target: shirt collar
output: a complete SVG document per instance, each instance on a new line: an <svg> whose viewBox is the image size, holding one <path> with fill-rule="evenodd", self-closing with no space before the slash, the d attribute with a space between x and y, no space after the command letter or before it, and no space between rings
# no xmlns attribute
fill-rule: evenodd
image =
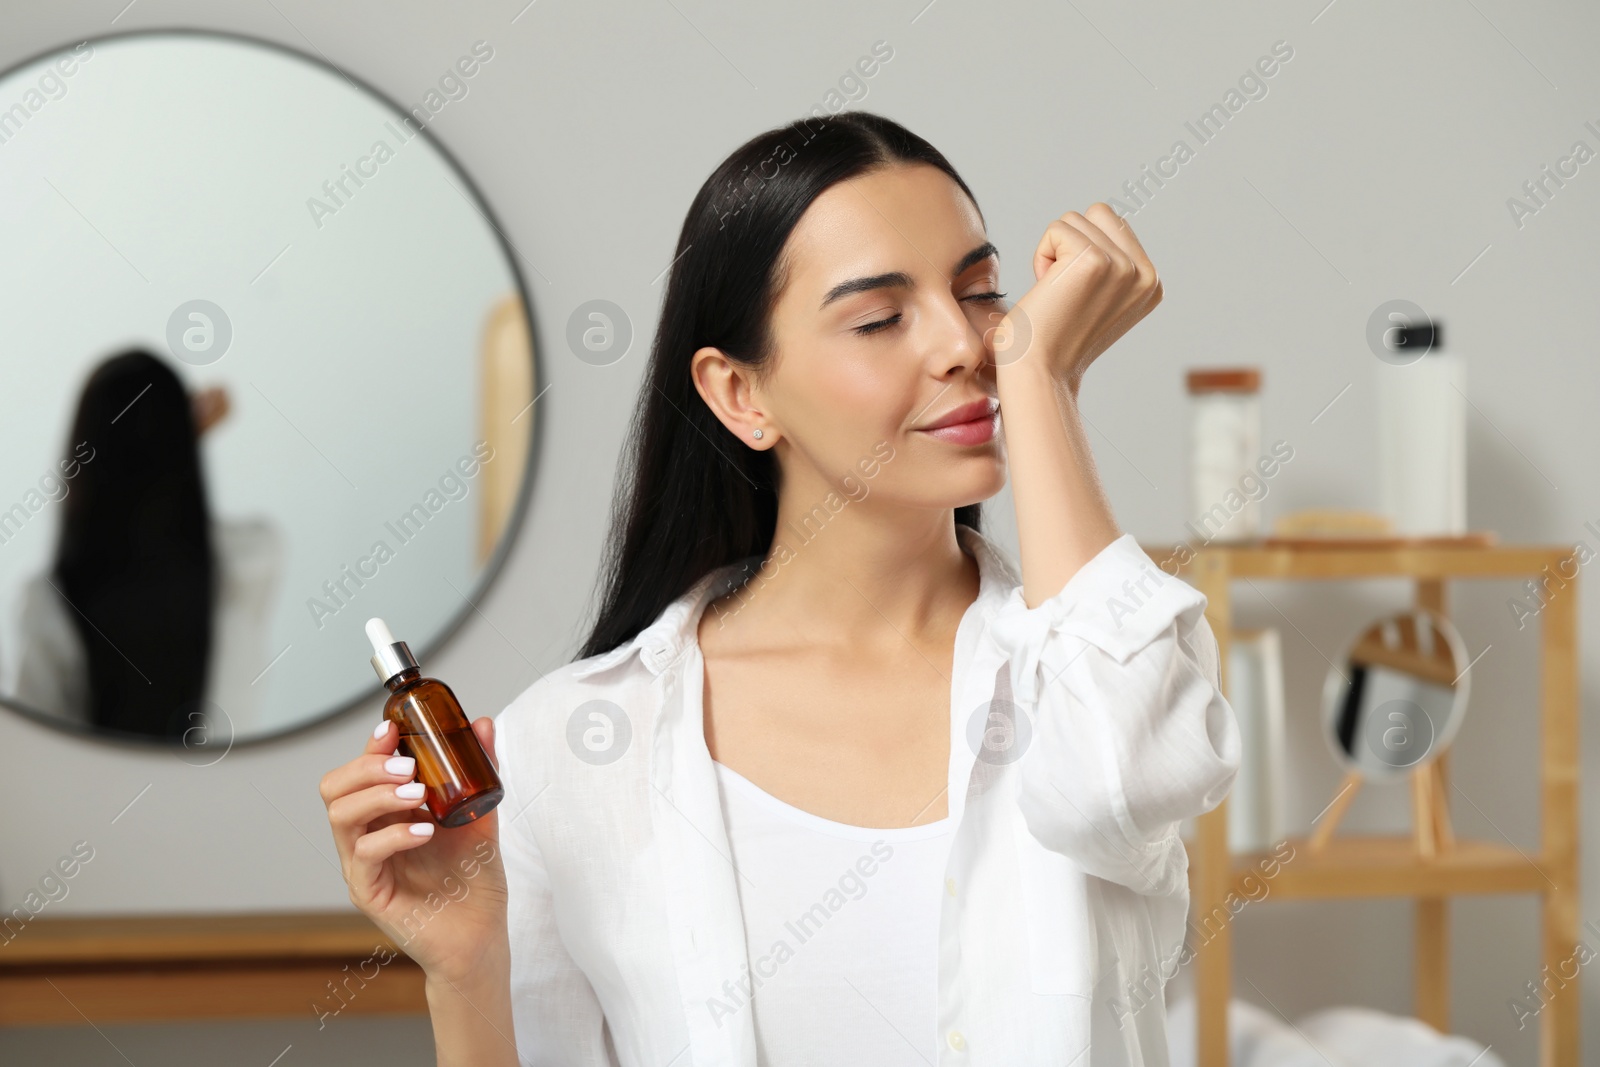
<svg viewBox="0 0 1600 1067"><path fill-rule="evenodd" d="M662 610L658 617L630 640L575 667L572 675L582 678L628 662L636 653L653 675L659 675L678 660L697 639L698 623L706 605L741 584L745 574L754 572L762 557L753 555L713 569ZM979 564L980 586L977 604L984 619L989 619L1021 582L1015 568L993 540L971 527L957 523L958 542Z"/></svg>

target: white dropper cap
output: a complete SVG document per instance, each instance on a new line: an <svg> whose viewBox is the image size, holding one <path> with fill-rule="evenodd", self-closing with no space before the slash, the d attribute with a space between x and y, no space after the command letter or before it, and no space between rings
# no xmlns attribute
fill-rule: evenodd
<svg viewBox="0 0 1600 1067"><path fill-rule="evenodd" d="M379 677L386 683L395 676L406 670L419 666L405 642L395 640L389 627L382 619L374 617L365 624L365 631L375 651L370 660Z"/></svg>
<svg viewBox="0 0 1600 1067"><path fill-rule="evenodd" d="M396 642L387 624L380 618L375 617L368 620L365 626L365 631L375 651L381 651Z"/></svg>

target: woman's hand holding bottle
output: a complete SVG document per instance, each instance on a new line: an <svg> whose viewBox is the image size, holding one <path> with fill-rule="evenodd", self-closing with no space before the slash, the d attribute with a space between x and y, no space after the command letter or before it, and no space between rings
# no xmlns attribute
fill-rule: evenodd
<svg viewBox="0 0 1600 1067"><path fill-rule="evenodd" d="M498 844L496 811L456 828L438 827L422 808L423 792L411 758L396 755L398 728L386 719L368 742L363 754L325 774L320 785L351 901L426 972L429 983L447 988L480 983L486 975L508 966L509 952L506 918L506 879ZM489 756L495 761L492 719L480 718L471 724Z"/></svg>

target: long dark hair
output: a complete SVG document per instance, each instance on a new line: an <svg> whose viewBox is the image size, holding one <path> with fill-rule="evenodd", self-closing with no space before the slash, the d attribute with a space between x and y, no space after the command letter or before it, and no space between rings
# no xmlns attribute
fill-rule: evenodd
<svg viewBox="0 0 1600 1067"><path fill-rule="evenodd" d="M773 353L770 316L783 282L779 256L791 232L814 199L834 184L891 164L925 163L943 170L977 206L971 191L938 149L890 119L860 111L800 120L753 137L726 158L702 185L688 211L677 244L657 330L623 454L601 578L603 593L599 614L578 658L600 654L628 641L711 569L769 550L776 528L778 471L771 451L746 448L714 415L692 384L690 358L699 347L712 346L761 374ZM955 522L979 529L981 504L955 508Z"/></svg>
<svg viewBox="0 0 1600 1067"><path fill-rule="evenodd" d="M188 710L198 710L205 686L210 650L215 569L195 423L188 394L173 369L150 352L134 349L107 358L88 378L80 397L67 451L81 464L64 502L54 572L56 585L68 601L87 656L91 722L99 728L131 734L177 736L185 730Z"/></svg>

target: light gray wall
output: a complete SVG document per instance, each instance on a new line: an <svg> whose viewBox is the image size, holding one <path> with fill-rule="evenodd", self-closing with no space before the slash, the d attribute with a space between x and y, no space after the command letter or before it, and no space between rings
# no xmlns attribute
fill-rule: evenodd
<svg viewBox="0 0 1600 1067"><path fill-rule="evenodd" d="M1582 525L1600 517L1600 476L1595 467L1595 245L1600 163L1584 166L1537 216L1515 226L1505 201L1580 138L1599 149L1600 97L1591 64L1598 17L1580 2L1242 2L1204 6L1167 2L804 4L499 2L470 8L415 4L207 3L109 0L92 4L6 5L0 63L113 29L214 26L325 55L399 100L415 97L478 38L492 42L497 56L433 127L474 178L525 258L548 391L537 408L546 425L530 516L483 611L430 663L475 714L491 714L576 648L588 604L615 464L678 227L693 193L718 160L749 135L807 112L879 38L895 50L857 105L893 116L938 144L976 191L1005 260L1004 283L1015 297L1031 284L1030 252L1050 218L1110 196L1159 156L1277 40L1295 56L1132 220L1164 275L1165 305L1098 363L1083 391L1100 466L1123 527L1152 543L1177 539L1186 516L1186 365L1246 362L1264 367L1265 440L1289 440L1296 456L1273 483L1266 514L1307 506L1377 507L1374 361L1362 335L1378 303L1404 296L1439 316L1470 365L1469 523L1512 541L1600 544ZM375 704L283 743L235 752L210 769L67 738L0 714L0 750L9 754L0 842L0 900L14 901L79 838L97 849L57 914L345 907L315 782L357 751L379 712ZM1338 1002L1408 1011L1410 908L1385 902L1253 905L1238 919L1238 995L1293 1015ZM1455 750L1459 832L1537 848L1536 629L1519 632L1506 606L1511 582L1457 588L1459 624L1478 662L1471 714ZM1327 661L1365 617L1405 597L1397 583L1318 587L1260 583L1240 587L1242 623L1283 627L1291 693L1292 823L1303 828L1333 794L1339 778L1316 729L1315 703ZM1539 976L1537 907L1527 898L1481 898L1455 910L1454 1024L1516 1065L1536 1062L1536 1027L1519 1032L1506 1002ZM565 317L593 297L622 304L639 330L633 353L611 368L590 368L563 349ZM109 1051L83 1033L0 1037L0 1048L31 1062L99 1063ZM1404 787L1368 787L1347 822L1351 828L1405 828L1410 813ZM239 1031L266 1045L296 1043L292 1062L355 1062L301 1025ZM1600 825L1585 826L1585 913L1593 915ZM1599 1040L1600 984L1585 976L1590 1058ZM1582 665L1592 679L1600 638L1585 624ZM1594 619L1596 585L1585 574L1582 613ZM117 1030L160 1045L162 1028ZM1586 737L1584 767L1596 773L1596 744Z"/></svg>

